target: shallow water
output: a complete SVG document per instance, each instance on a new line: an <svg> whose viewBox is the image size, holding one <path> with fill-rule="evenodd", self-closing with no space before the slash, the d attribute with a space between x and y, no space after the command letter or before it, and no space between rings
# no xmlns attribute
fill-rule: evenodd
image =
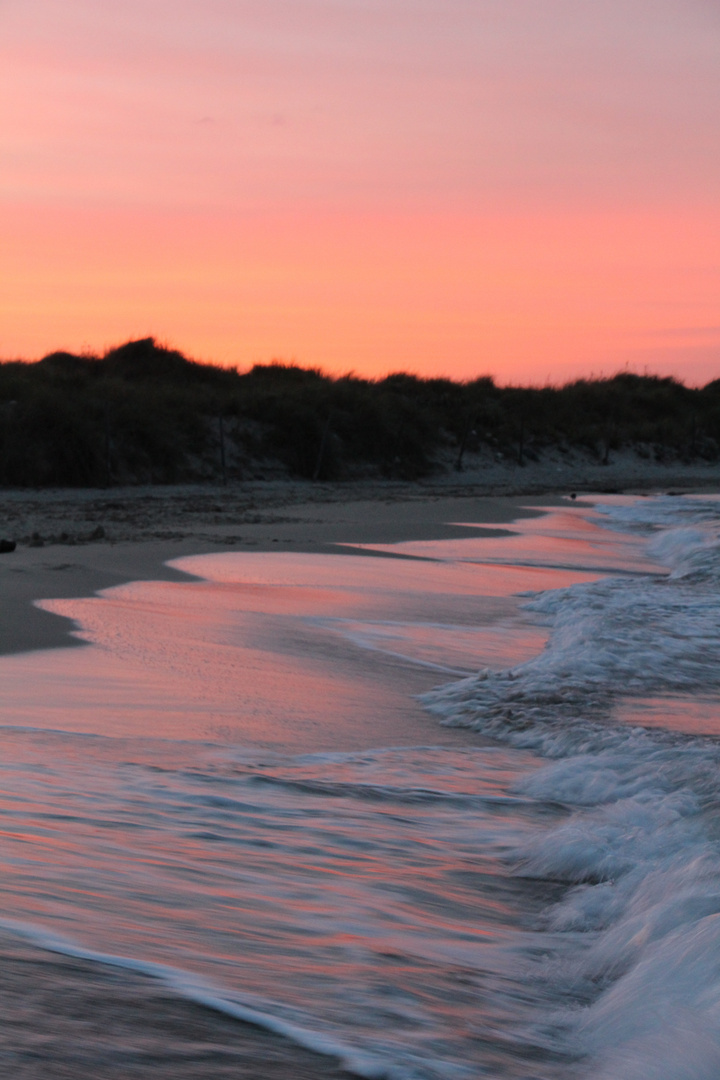
<svg viewBox="0 0 720 1080"><path fill-rule="evenodd" d="M720 862L716 838L720 641L720 510L715 499L604 499L599 514L579 506L518 523L512 538L392 545L393 557L227 554L178 561L197 581L130 584L89 599L46 602L43 607L75 619L87 647L0 659L3 759L0 768L0 907L6 932L80 958L124 964L230 1016L249 1018L308 1046L338 1055L359 1074L432 1080L448 1077L655 1077L670 1080L716 1076L720 1052ZM99 1057L87 1075L103 1075Z"/></svg>

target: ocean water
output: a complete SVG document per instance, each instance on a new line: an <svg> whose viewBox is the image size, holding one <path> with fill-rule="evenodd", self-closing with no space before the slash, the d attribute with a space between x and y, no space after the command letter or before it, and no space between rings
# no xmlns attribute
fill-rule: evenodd
<svg viewBox="0 0 720 1080"><path fill-rule="evenodd" d="M188 581L133 583L84 600L42 602L42 607L73 618L86 647L0 658L0 961L23 941L78 963L85 981L110 970L132 979L133 1002L150 1006L156 986L232 1020L244 1019L339 1060L358 1076L421 1080L503 1077L539 1080L716 1080L720 1064L720 499L607 497L514 524L512 537L398 544L350 555L226 554L179 560ZM40 1076L53 1074L53 1009L48 1009L35 1053ZM128 987L105 981L110 1019L127 1014ZM102 1044L84 1075L103 1076ZM60 964L53 976L59 997L70 974ZM127 1052L142 1037L123 1024ZM149 1075L166 1075L156 1049Z"/></svg>

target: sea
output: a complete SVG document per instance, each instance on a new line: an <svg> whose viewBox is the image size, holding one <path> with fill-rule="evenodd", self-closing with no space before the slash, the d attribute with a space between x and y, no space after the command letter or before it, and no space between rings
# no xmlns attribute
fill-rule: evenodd
<svg viewBox="0 0 720 1080"><path fill-rule="evenodd" d="M74 646L0 658L0 981L12 969L11 999L33 990L38 956L49 958L22 1045L0 1040L1 1075L65 1076L104 1077L123 1053L127 1076L175 1074L172 1029L148 1052L142 1022L159 992L235 1024L267 1031L285 1046L312 1050L360 1077L394 1080L718 1080L720 1062L720 496L604 496L581 499L508 524L508 534L380 545L333 554L230 552L176 560L183 581L130 583L83 599L38 601L40 607L73 620ZM81 984L102 997L104 1025L122 1024L121 1043L95 1038L91 1055L71 1069L54 1061L59 1012ZM92 1008L82 1006L77 1039Z"/></svg>

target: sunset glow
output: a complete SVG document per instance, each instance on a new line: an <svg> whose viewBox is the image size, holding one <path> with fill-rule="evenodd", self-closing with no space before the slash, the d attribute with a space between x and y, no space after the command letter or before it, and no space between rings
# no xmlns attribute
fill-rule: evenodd
<svg viewBox="0 0 720 1080"><path fill-rule="evenodd" d="M0 87L3 103L0 184L0 357L35 359L56 348L99 351L130 338L152 335L199 359L246 367L275 358L373 376L400 369L464 379L491 372L501 382L552 382L624 369L674 375L698 385L720 376L719 243L720 14L703 0L600 0L589 6L563 0L261 0L129 0L119 8L80 0L1 0Z"/></svg>

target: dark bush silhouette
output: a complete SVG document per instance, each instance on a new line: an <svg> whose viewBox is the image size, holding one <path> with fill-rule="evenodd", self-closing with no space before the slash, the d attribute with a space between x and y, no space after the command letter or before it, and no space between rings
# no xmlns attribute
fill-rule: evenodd
<svg viewBox="0 0 720 1080"><path fill-rule="evenodd" d="M550 450L582 449L600 462L609 462L617 448L629 447L658 460L716 460L720 452L720 378L701 389L689 389L674 379L623 373L608 379L579 380L557 388L497 387L489 376L463 383L396 372L377 382L349 375L335 379L316 370L278 362L254 366L246 373L195 362L147 337L110 350L103 357L56 352L35 363L0 362L0 485L99 485L252 476L272 469L312 480L346 479L366 475L412 479L427 475L442 461L462 471L470 454L481 449L521 466Z"/></svg>

